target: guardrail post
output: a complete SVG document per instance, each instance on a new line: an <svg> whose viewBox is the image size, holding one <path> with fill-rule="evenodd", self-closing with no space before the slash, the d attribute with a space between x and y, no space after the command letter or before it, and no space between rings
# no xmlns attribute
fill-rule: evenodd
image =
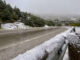
<svg viewBox="0 0 80 60"><path fill-rule="evenodd" d="M75 27L73 29L74 32L76 32Z"/></svg>

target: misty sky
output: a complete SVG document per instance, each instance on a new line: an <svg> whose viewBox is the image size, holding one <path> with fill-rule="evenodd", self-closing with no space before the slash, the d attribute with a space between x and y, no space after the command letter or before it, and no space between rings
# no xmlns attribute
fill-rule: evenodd
<svg viewBox="0 0 80 60"><path fill-rule="evenodd" d="M14 7L15 6L16 6L22 10L20 11L25 11L37 14L80 14L80 0L6 0L7 3L12 4L10 5Z"/></svg>

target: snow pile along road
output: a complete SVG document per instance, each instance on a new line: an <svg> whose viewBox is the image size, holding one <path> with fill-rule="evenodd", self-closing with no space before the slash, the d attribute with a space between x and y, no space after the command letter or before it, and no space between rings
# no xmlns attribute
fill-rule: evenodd
<svg viewBox="0 0 80 60"><path fill-rule="evenodd" d="M60 47L64 44L65 38L66 36L67 38L67 36L70 32L72 29L72 28L58 35L53 38L51 38L51 39L36 47L28 51L23 54L19 54L18 56L11 60L43 60L53 51L54 51L54 55L57 55L55 53L59 48L60 50Z"/></svg>
<svg viewBox="0 0 80 60"><path fill-rule="evenodd" d="M1 24L1 28L4 29L12 30L15 29L29 29L30 27L23 24L25 23L19 22L13 22L15 23L11 23Z"/></svg>

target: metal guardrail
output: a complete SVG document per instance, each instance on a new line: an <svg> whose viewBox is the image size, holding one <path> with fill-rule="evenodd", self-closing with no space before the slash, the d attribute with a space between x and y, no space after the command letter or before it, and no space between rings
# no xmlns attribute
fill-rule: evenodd
<svg viewBox="0 0 80 60"><path fill-rule="evenodd" d="M54 51L50 54L46 60L63 60L63 58L65 54L66 50L68 46L68 42L64 36L65 40L63 44L62 44L60 48L59 48L55 51L55 55L54 52ZM70 32L75 32L75 28L74 26Z"/></svg>
<svg viewBox="0 0 80 60"><path fill-rule="evenodd" d="M62 60L66 51L68 44L68 42L66 40L61 46L60 48L56 49L55 53L54 51L50 54L46 60Z"/></svg>
<svg viewBox="0 0 80 60"><path fill-rule="evenodd" d="M63 58L65 54L68 44L67 39L66 42L63 46L62 52L59 58L59 60L63 60Z"/></svg>

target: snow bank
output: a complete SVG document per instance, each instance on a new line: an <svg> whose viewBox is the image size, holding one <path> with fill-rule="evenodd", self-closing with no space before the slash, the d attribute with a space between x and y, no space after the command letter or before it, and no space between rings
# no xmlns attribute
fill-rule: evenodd
<svg viewBox="0 0 80 60"><path fill-rule="evenodd" d="M6 23L8 24L1 24L1 28L4 29L17 29L17 28L14 24L10 23Z"/></svg>
<svg viewBox="0 0 80 60"><path fill-rule="evenodd" d="M16 25L18 29L26 29L26 25L25 27L24 23L19 22L15 22L14 25Z"/></svg>
<svg viewBox="0 0 80 60"><path fill-rule="evenodd" d="M80 27L75 27L76 31L76 33L79 33L80 35Z"/></svg>
<svg viewBox="0 0 80 60"><path fill-rule="evenodd" d="M2 29L29 29L29 26L25 26L24 23L18 22L13 22L15 23L11 23L1 24Z"/></svg>
<svg viewBox="0 0 80 60"><path fill-rule="evenodd" d="M74 44L72 45L79 44L80 42L79 36L74 33L70 33L68 36L68 38L67 38L69 42L69 44Z"/></svg>
<svg viewBox="0 0 80 60"><path fill-rule="evenodd" d="M47 28L50 26L46 25L43 27Z"/></svg>
<svg viewBox="0 0 80 60"><path fill-rule="evenodd" d="M51 39L36 47L28 51L23 54L19 54L18 56L11 60L39 60L43 59L44 56L47 55L53 51L54 51L54 56L55 54L55 50L56 52L59 48L60 50L60 48L64 42L65 41L65 37L67 37L68 33L71 33L69 32L73 29L72 28L68 30L67 31L62 33L58 35L53 38L51 38Z"/></svg>

